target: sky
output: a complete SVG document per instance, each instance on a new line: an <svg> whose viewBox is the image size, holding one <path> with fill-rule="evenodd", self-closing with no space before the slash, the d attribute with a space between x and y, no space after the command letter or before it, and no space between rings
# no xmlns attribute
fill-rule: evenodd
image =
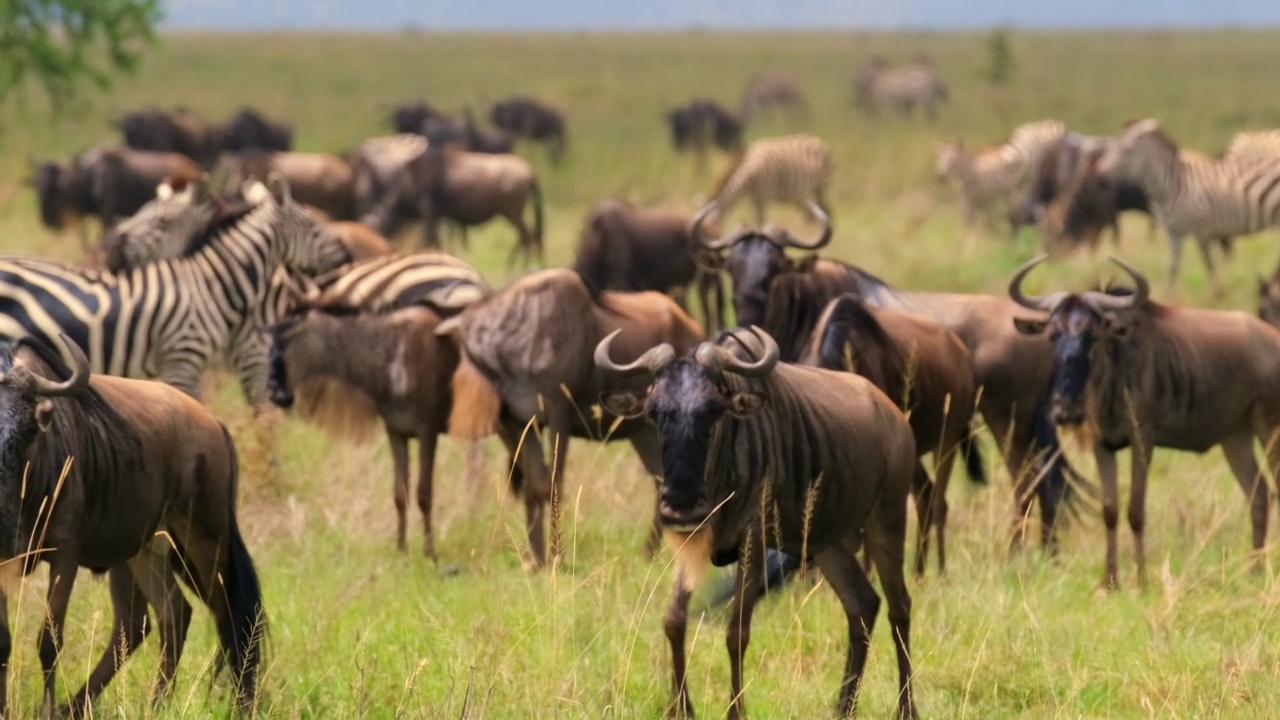
<svg viewBox="0 0 1280 720"><path fill-rule="evenodd" d="M1062 28L1243 27L1280 25L1280 0L741 0L166 0L166 28L259 29L399 30L411 27L423 30L623 30L702 28L781 29L960 29L1010 25L1021 28Z"/></svg>

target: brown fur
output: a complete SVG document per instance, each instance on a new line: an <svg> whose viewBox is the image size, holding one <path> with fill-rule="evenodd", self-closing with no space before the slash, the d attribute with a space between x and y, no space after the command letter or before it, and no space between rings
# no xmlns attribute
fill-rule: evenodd
<svg viewBox="0 0 1280 720"><path fill-rule="evenodd" d="M464 353L452 381L454 401L448 424L450 436L477 440L496 433L501 410L501 399L494 387L480 372Z"/></svg>
<svg viewBox="0 0 1280 720"><path fill-rule="evenodd" d="M373 258L392 254L394 249L389 240L371 228L361 223L352 221L330 221L325 223L326 227L343 245L351 256L353 263Z"/></svg>
<svg viewBox="0 0 1280 720"><path fill-rule="evenodd" d="M316 207L335 220L355 220L355 193L354 173L350 165L339 157L316 153L272 152L259 151L245 154L235 178L237 183L252 179L265 182L271 173L278 173L286 179L295 201Z"/></svg>
<svg viewBox="0 0 1280 720"><path fill-rule="evenodd" d="M301 383L295 388L295 407L300 417L322 429L331 435L357 443L366 443L372 440L381 424L374 401L369 395L353 385L334 378L313 378Z"/></svg>

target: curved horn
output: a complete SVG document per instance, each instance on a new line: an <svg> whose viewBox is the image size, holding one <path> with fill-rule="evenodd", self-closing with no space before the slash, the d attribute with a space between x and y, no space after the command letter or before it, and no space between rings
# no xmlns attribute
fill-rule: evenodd
<svg viewBox="0 0 1280 720"><path fill-rule="evenodd" d="M594 362L601 369L612 374L623 377L645 373L655 374L675 359L675 352L671 345L666 343L651 348L634 361L625 365L620 365L611 360L610 353L610 347L612 342L623 330L617 329L604 338L597 346L594 353Z"/></svg>
<svg viewBox="0 0 1280 720"><path fill-rule="evenodd" d="M1008 290L1011 299L1024 308L1041 311L1051 311L1068 293L1060 292L1043 297L1025 295L1021 286L1026 275L1036 266L1048 259L1048 255L1040 255L1028 261L1018 268L1010 282Z"/></svg>
<svg viewBox="0 0 1280 720"><path fill-rule="evenodd" d="M58 337L72 360L72 375L66 381L56 382L34 374L31 375L32 388L35 394L41 396L68 396L80 394L87 388L90 377L89 361L82 349L65 334L60 333Z"/></svg>
<svg viewBox="0 0 1280 720"><path fill-rule="evenodd" d="M823 231L821 235L816 241L809 243L799 241L789 233L783 233L782 237L787 245L798 249L816 251L826 246L830 242L833 230L829 216L814 200L810 199L806 202L810 210L823 225Z"/></svg>
<svg viewBox="0 0 1280 720"><path fill-rule="evenodd" d="M780 349L774 338L754 325L749 329L764 346L763 356L758 361L751 363L744 362L735 355L722 347L709 342L705 343L696 351L695 361L715 371L730 372L745 377L764 377L773 371L780 358Z"/></svg>
<svg viewBox="0 0 1280 720"><path fill-rule="evenodd" d="M734 236L712 238L708 238L702 231L703 222L719 205L718 200L712 200L695 214L690 228L696 242L710 250L722 250L728 247L734 241Z"/></svg>
<svg viewBox="0 0 1280 720"><path fill-rule="evenodd" d="M1143 306L1148 302L1150 295L1150 284L1145 275L1122 259L1113 256L1109 259L1124 270L1133 278L1135 284L1134 295L1125 297L1120 297L1100 292L1090 292L1084 294L1087 300L1099 310L1123 310Z"/></svg>

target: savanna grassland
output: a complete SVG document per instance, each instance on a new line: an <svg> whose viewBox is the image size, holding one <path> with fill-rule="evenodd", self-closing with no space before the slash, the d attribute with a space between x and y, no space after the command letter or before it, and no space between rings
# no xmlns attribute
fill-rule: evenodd
<svg viewBox="0 0 1280 720"><path fill-rule="evenodd" d="M1009 87L995 92L980 80L986 49L981 35L723 34L506 36L165 35L137 74L53 117L35 95L5 112L0 160L0 233L5 249L80 259L75 236L54 237L38 226L32 194L20 184L28 157L60 157L112 136L109 120L125 108L180 103L219 119L245 103L294 122L299 149L337 152L384 130L390 104L422 96L447 109L485 105L516 90L543 97L566 109L571 133L569 161L553 169L537 149L525 150L541 170L548 206L548 262L570 262L581 219L593 201L610 194L692 209L710 190L724 157L704 169L671 151L661 114L698 93L735 103L744 80L755 71L785 67L804 81L813 108L807 119L767 121L749 130L752 138L792 129L816 132L831 144L838 168L834 183L836 237L828 251L906 288L1002 292L1012 270L1037 250L1032 231L1013 241L992 232L966 248L956 197L933 177L934 141L957 137L975 145L998 141L1018 122L1055 116L1081 132L1110 133L1132 117L1155 116L1185 145L1214 153L1239 129L1280 126L1275 33L1016 34L1012 43L1017 70ZM671 585L669 553L647 560L641 552L653 491L628 448L574 443L562 508L565 555L558 568L532 575L520 569L524 512L508 496L497 442L487 444L485 477L466 477L461 443L442 442L436 485L437 564L395 552L390 460L380 436L363 445L334 440L292 418L280 423L278 465L272 468L235 384L214 377L210 396L216 412L235 430L243 455L242 520L263 580L272 636L260 707L262 717L655 718L668 702L669 660L661 619ZM1122 534L1122 592L1095 598L1102 557L1101 523L1091 508L1064 535L1061 555L1050 561L1035 548L1008 553L1013 490L987 435L983 438L992 480L984 487L952 483L949 576L914 582L913 641L921 715L930 718L1280 717L1280 586L1275 549L1262 575L1249 574L1245 504L1220 454L1156 453L1148 502L1149 588L1137 591L1127 529ZM747 669L747 703L755 718L823 718L831 713L846 647L845 619L833 593L808 579L771 596L757 611ZM198 610L173 700L154 714L146 703L157 655L154 640L144 647L96 706L98 717L222 717L230 704L224 678L212 682L215 634L207 613ZM954 98L936 122L865 119L850 108L852 73L871 51L903 61L921 49L934 54ZM85 573L75 594L60 678L67 690L78 688L107 640L110 616L106 587ZM722 610L710 610L690 624L692 699L705 718L722 715L729 697ZM40 673L35 640L44 581L40 572L10 609L18 618L15 701L24 715L38 709ZM1227 307L1252 309L1257 275L1272 270L1280 251L1273 234L1239 243L1226 267ZM892 647L884 619L874 637L860 708L870 718L891 713L896 685ZM503 263L514 233L498 223L473 233L469 258L496 286L510 278ZM1167 247L1139 218L1125 223L1120 253L1162 280ZM1106 271L1101 259L1082 254L1039 271L1033 286L1080 286ZM1205 274L1196 257L1186 258L1181 302L1211 304ZM1091 477L1093 462L1072 446L1071 459Z"/></svg>

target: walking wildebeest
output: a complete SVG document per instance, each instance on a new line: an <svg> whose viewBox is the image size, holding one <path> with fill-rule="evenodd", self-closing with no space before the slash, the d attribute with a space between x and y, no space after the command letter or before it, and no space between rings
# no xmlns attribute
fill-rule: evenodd
<svg viewBox="0 0 1280 720"><path fill-rule="evenodd" d="M563 114L558 110L532 97L517 95L494 104L490 109L489 118L492 124L512 136L546 144L552 162L558 164L562 160L566 145L566 134Z"/></svg>
<svg viewBox="0 0 1280 720"><path fill-rule="evenodd" d="M272 172L278 173L287 180L293 196L297 202L323 210L333 220L355 220L355 192L354 173L350 164L336 156L322 153L266 152L248 152L241 159L238 171L232 179L236 187L248 179L264 182Z"/></svg>
<svg viewBox="0 0 1280 720"><path fill-rule="evenodd" d="M536 255L540 261L543 256L543 204L540 186L533 168L526 160L515 155L472 153L449 147L439 148L432 144L419 158L410 162L399 174L394 188L375 209L361 220L388 237L408 219L406 211L414 209L425 224L427 246L439 247L438 226L441 220L453 220L464 226L479 225L501 215L518 230L519 240L507 259L511 266L522 253L527 263ZM532 203L534 212L532 230L525 221L525 207Z"/></svg>
<svg viewBox="0 0 1280 720"><path fill-rule="evenodd" d="M814 255L798 261L786 257L787 247L817 250L824 246L830 234L813 243L799 241L783 229L766 227L763 232L748 228L720 238L707 237L701 226L694 224L695 239L707 249L718 253L733 282L732 301L739 325L758 324L780 343L784 363L798 360L827 304L844 293L853 293L867 303L932 316L957 335L969 350L973 361L981 411L1000 448L1016 489L1014 541L1020 541L1034 492L1039 494L1043 542L1052 549L1059 504L1068 490L1067 475L1076 476L1059 452L1060 446L1046 407L1053 366L1052 349L1011 329L1012 319L1028 317L1027 312L1007 298L983 295L901 291L857 267Z"/></svg>
<svg viewBox="0 0 1280 720"><path fill-rule="evenodd" d="M678 151L693 150L701 157L712 145L726 151L736 151L742 147L743 122L729 111L713 101L696 97L688 105L674 108L667 113L666 117L672 136L673 147Z"/></svg>
<svg viewBox="0 0 1280 720"><path fill-rule="evenodd" d="M116 122L117 127L121 130L126 146L132 149L161 152L173 152L183 154L204 168L212 168L223 148L222 129L207 122L184 108L177 108L172 111L150 108L145 110L127 113Z"/></svg>
<svg viewBox="0 0 1280 720"><path fill-rule="evenodd" d="M234 153L249 151L264 151L287 152L292 150L293 130L288 124L272 121L250 108L243 108L227 122L223 132L223 150Z"/></svg>
<svg viewBox="0 0 1280 720"><path fill-rule="evenodd" d="M637 422L616 422L607 414L594 422L592 408L603 390L643 389L643 385L610 380L591 363L592 351L601 338L616 329L625 329L627 345L618 351L634 356L651 346L666 342L683 351L702 339L702 328L667 296L652 292L633 293L593 292L573 270L552 269L525 276L489 297L476 302L437 328L437 333L455 335L463 356L453 382L454 404L449 423L450 434L475 440L497 432L513 456L511 489L523 497L527 515L531 564L540 565L545 561L543 518L547 503L562 484L570 436L606 441L630 440L650 476L661 473L661 448L653 428ZM552 468L549 473L541 442L544 432L552 443ZM520 443L531 421L538 430ZM650 548L656 544L656 535L651 537Z"/></svg>
<svg viewBox="0 0 1280 720"><path fill-rule="evenodd" d="M688 286L696 280L698 296L707 328L713 330L723 327L723 289L719 270L704 271L695 260L694 253L702 250L693 242L689 214L663 209L637 207L618 199L605 199L596 204L586 219L573 267L588 284L602 290L675 292L677 301L683 305Z"/></svg>
<svg viewBox="0 0 1280 720"><path fill-rule="evenodd" d="M692 717L693 709L686 684L685 643L690 596L710 563L739 562L728 636L732 688L729 718L738 718L744 711L742 669L753 609L763 590L759 569L766 547L815 560L843 605L848 622L849 649L839 696L839 713L846 717L852 712L880 602L856 556L864 541L889 603L888 613L899 666L898 716L916 717L909 642L911 601L903 577L907 500L916 466L914 440L908 423L892 401L866 379L852 374L780 363L779 345L755 327L749 335L739 329L682 354L668 344L652 346L636 360L621 366L611 359L611 344L628 333L619 329L602 340L595 350L596 365L617 379L641 377L648 391L617 390L601 395L603 407L618 417L649 418L661 438L662 462L658 517L677 556L676 590L663 624L672 649L674 698L670 715Z"/></svg>
<svg viewBox="0 0 1280 720"><path fill-rule="evenodd" d="M80 225L82 240L86 240L82 221L85 216L97 218L104 230L121 218L129 216L155 197L157 187L167 179L184 184L198 179L202 172L189 158L177 153L141 151L100 146L77 155L68 163L44 163L34 168L30 183L37 195L42 225L54 230L63 230L69 225Z"/></svg>
<svg viewBox="0 0 1280 720"><path fill-rule="evenodd" d="M827 306L800 361L804 364L861 375L871 381L906 413L915 438L917 455L933 454L933 483L920 465L915 485L919 536L917 547L916 574L924 575L931 531L937 534L938 571L946 570L945 531L948 509L946 494L956 453L963 450L969 462L970 480L984 482L980 454L967 445L973 442L970 424L975 411L976 393L973 365L968 350L958 337L935 319L919 314L869 305L853 294L843 294Z"/></svg>
<svg viewBox="0 0 1280 720"><path fill-rule="evenodd" d="M1116 451L1133 447L1132 484L1127 518L1134 535L1139 582L1145 586L1144 526L1147 476L1155 446L1203 453L1218 445L1250 504L1253 549L1260 556L1265 542L1269 492L1254 455L1253 438L1262 442L1273 477L1280 469L1280 331L1242 312L1164 306L1151 300L1149 282L1143 274L1117 257L1111 259L1134 279L1133 291L1057 293L1044 297L1027 296L1022 289L1023 278L1044 259L1043 255L1021 266L1009 284L1010 297L1024 307L1049 313L1048 320L1016 320L1018 331L1050 341L1055 357L1051 414L1057 425L1078 429L1092 444L1101 482L1102 508L1107 537L1106 561L1101 588L1109 591L1117 589L1116 534L1118 515Z"/></svg>
<svg viewBox="0 0 1280 720"><path fill-rule="evenodd" d="M65 334L60 338L74 366L69 370L55 350L26 337L0 353L0 405L5 408L0 466L6 480L0 499L0 548L9 577L31 573L41 561L49 564L48 608L38 646L44 677L44 712L51 718L55 701L55 665L62 646L64 622L79 567L109 573L114 617L108 646L87 682L61 714L84 712L152 628L147 606L155 611L162 653L155 695L160 700L170 692L192 614L178 581L193 589L214 615L219 641L237 688L237 708L250 710L255 702L260 638L265 626L259 582L236 521L237 461L235 448L227 431L198 401L163 383L90 374L88 359ZM11 639L4 596L0 597L0 714L4 713Z"/></svg>
<svg viewBox="0 0 1280 720"><path fill-rule="evenodd" d="M449 120L447 114L424 101L399 106L393 109L390 119L391 124L396 133L403 133L424 134L424 129L428 119Z"/></svg>

